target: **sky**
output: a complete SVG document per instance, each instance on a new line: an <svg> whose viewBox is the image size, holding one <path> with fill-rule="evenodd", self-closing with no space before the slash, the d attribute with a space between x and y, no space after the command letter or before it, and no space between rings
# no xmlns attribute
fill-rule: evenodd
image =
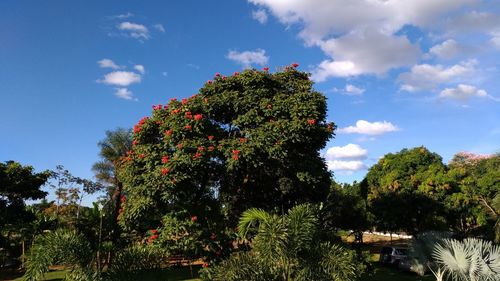
<svg viewBox="0 0 500 281"><path fill-rule="evenodd" d="M92 179L91 165L98 160L97 142L104 138L105 131L119 127L130 128L141 118L150 115L152 104L167 103L170 98L189 97L216 73L228 74L248 68L275 70L297 62L299 69L310 73L316 89L328 98L328 120L339 126L336 135L321 152L336 181L349 182L362 179L369 167L385 154L422 145L442 156L446 163L459 151L487 154L500 152L500 0L304 0L136 1L38 1L6 0L0 3L0 161L14 160L40 171L62 165L77 176ZM85 199L88 204L94 197Z"/></svg>

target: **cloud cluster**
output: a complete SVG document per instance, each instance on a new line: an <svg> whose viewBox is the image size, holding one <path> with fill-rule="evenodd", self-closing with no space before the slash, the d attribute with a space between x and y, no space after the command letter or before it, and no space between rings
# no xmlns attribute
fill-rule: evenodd
<svg viewBox="0 0 500 281"><path fill-rule="evenodd" d="M252 18L258 21L259 23L264 24L267 22L268 18L267 12L265 10L261 9L253 11L252 12Z"/></svg>
<svg viewBox="0 0 500 281"><path fill-rule="evenodd" d="M357 134L368 135L372 136L381 135L385 133L399 131L399 128L390 122L384 121L380 122L378 121L374 122L370 122L365 120L358 120L355 126L350 126L343 128L337 130L338 133L351 134Z"/></svg>
<svg viewBox="0 0 500 281"><path fill-rule="evenodd" d="M231 60L241 65L245 68L249 68L253 65L262 65L260 66L267 64L270 58L266 55L266 51L262 49L257 49L253 51L247 51L239 52L234 50L230 50L227 55L226 57Z"/></svg>
<svg viewBox="0 0 500 281"><path fill-rule="evenodd" d="M410 42L405 35L396 33L406 26L428 27L443 15L459 9L466 5L473 4L476 0L457 0L453 1L439 0L374 1L360 0L320 0L298 1L268 0L249 0L249 2L267 9L285 25L298 25L301 29L299 36L309 45L319 46L329 58L320 63L312 75L316 81L323 81L330 77L345 77L366 74L382 74L393 68L410 65L416 62L420 53L419 46Z"/></svg>
<svg viewBox="0 0 500 281"><path fill-rule="evenodd" d="M114 70L112 72L106 73L102 79L97 80L97 82L116 87L115 90L116 90L115 95L120 98L128 100L137 100L133 95L133 94L127 87L133 84L141 83L142 77L145 73L145 67L142 65L134 65L133 69L138 72L124 70L127 67L118 65L113 61L107 58L100 60L96 63L102 68L110 68Z"/></svg>
<svg viewBox="0 0 500 281"><path fill-rule="evenodd" d="M329 170L343 172L352 172L362 170L368 167L361 161L367 158L368 151L356 144L351 144L351 143L344 146L338 146L330 147L327 151L325 157L326 162Z"/></svg>
<svg viewBox="0 0 500 281"><path fill-rule="evenodd" d="M499 101L498 99L491 96L487 94L486 90L479 89L474 86L464 84L460 84L455 88L446 88L439 93L439 98L448 99L452 99L460 101L466 101L473 97L486 98L491 99L495 101Z"/></svg>
<svg viewBox="0 0 500 281"><path fill-rule="evenodd" d="M145 26L144 25L130 22L126 21L128 22L122 22L116 26L118 29L125 32L131 37L133 38L146 40L150 39L150 34L149 29Z"/></svg>

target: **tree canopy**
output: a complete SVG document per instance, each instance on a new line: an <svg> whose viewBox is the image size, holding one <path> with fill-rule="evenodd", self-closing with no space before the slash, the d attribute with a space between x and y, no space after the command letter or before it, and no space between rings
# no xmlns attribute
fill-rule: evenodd
<svg viewBox="0 0 500 281"><path fill-rule="evenodd" d="M326 123L326 98L320 93L313 90L308 74L299 71L294 67L286 67L281 71L271 73L267 71L247 70L228 77L216 74L214 79L207 81L197 94L182 100L171 99L167 105L154 105L152 116L145 117L134 127L133 148L123 160L123 164L120 175L123 180L127 201L121 212L124 224L129 225L138 222L159 221L165 213L184 211L185 220L197 215L200 223L212 212L221 212L236 223L239 214L250 207L259 207L268 210L288 209L301 202L318 202L325 198L330 184L330 175L319 151L333 135L334 123Z"/></svg>

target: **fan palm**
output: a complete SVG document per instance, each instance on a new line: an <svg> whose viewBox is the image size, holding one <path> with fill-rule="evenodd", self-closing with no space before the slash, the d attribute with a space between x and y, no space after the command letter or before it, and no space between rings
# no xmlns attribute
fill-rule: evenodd
<svg viewBox="0 0 500 281"><path fill-rule="evenodd" d="M318 221L314 209L308 205L298 205L282 216L272 214L260 209L250 209L243 213L239 223L239 233L241 237L246 238L252 236L252 249L249 253L236 255L229 259L244 261L251 261L255 273L274 276L265 280L324 280L345 281L354 280L358 277L360 270L353 251L348 250L340 246L321 239L321 233L318 227ZM234 276L240 276L251 267L242 264L238 265L227 260L214 270L218 276L217 272L231 271ZM242 280L237 278L229 279L224 280Z"/></svg>
<svg viewBox="0 0 500 281"><path fill-rule="evenodd" d="M500 247L488 241L470 238L462 241L451 239L446 239L435 247L433 254L434 258L440 266L444 273L456 280L479 281L496 281L500 280Z"/></svg>

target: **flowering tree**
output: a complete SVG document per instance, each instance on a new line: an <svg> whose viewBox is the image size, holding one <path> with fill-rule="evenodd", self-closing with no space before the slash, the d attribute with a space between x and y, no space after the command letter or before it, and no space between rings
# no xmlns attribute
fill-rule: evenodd
<svg viewBox="0 0 500 281"><path fill-rule="evenodd" d="M124 225L138 229L157 226L165 215L172 214L187 221L196 216L196 223L206 228L205 234L211 237L219 227L215 218L229 218L234 226L239 215L249 207L284 210L303 202L318 202L325 198L330 184L330 175L319 151L333 135L334 123L325 123L326 111L326 98L320 93L313 90L308 74L297 70L295 64L275 73L270 73L267 68L262 71L249 70L226 77L216 73L214 80L207 81L197 94L182 100L173 99L166 105L155 105L151 116L142 118L134 128L133 149L123 158L120 173L126 196L120 216Z"/></svg>

